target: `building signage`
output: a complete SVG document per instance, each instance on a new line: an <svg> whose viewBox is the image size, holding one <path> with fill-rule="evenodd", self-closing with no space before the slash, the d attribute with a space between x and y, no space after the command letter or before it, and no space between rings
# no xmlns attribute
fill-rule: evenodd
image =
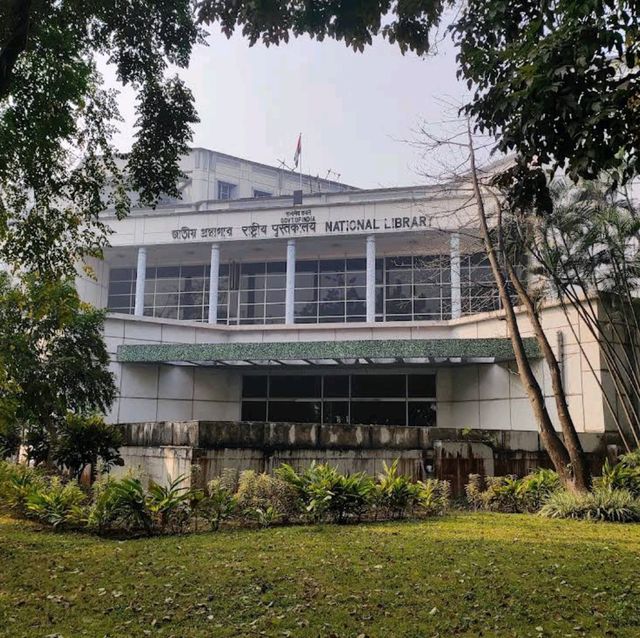
<svg viewBox="0 0 640 638"><path fill-rule="evenodd" d="M278 223L260 223L256 222L238 227L227 226L203 228L190 228L186 226L172 231L172 239L177 240L213 239L244 238L250 239L318 235L345 234L358 232L417 230L428 228L428 219L426 215L403 216L382 218L328 220L323 223L318 222L310 209L286 211L280 218Z"/></svg>

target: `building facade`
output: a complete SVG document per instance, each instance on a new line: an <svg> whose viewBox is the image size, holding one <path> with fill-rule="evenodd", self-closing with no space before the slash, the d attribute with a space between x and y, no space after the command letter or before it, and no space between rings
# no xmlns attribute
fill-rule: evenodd
<svg viewBox="0 0 640 638"><path fill-rule="evenodd" d="M301 181L297 174L196 148L185 161L186 177L180 202L165 202L154 210L137 209L125 220L105 215L113 233L103 261L92 263L96 278L77 282L83 299L110 311L104 330L120 392L108 420L127 425L130 460L155 476L183 470L198 457L211 475L226 465L264 469L282 460L304 463L313 458L332 460L349 468L375 471L382 460L403 457L414 474L458 472L509 470L508 459L522 467L540 462L540 443L530 405L518 378L498 296L463 187L415 187L366 190L304 176L301 203L292 203ZM541 316L562 365L571 413L590 451L603 450L612 427L592 367L600 370L598 346L574 318L550 303ZM525 317L519 315L527 348L553 415L555 408L548 375Z"/></svg>

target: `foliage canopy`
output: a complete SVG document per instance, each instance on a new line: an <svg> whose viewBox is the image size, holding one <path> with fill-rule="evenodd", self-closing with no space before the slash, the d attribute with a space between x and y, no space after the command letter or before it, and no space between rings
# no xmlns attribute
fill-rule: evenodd
<svg viewBox="0 0 640 638"><path fill-rule="evenodd" d="M525 165L534 162L540 165L565 168L571 178L595 179L603 171L611 171L622 184L638 172L640 157L640 43L638 36L640 20L640 3L636 0L490 0L470 0L453 26L454 38L459 47L460 75L474 92L466 111L475 118L481 130L496 135L499 149L504 152L515 151Z"/></svg>
<svg viewBox="0 0 640 638"><path fill-rule="evenodd" d="M7 378L6 390L0 396L0 405L10 405L13 411L12 415L17 421L28 425L39 442L41 461L47 459L49 446L70 411L77 413L108 412L115 395L114 375L108 369L109 358L101 333L105 314L81 302L72 282L47 282L30 275L13 285L6 274L2 274L0 281L0 355Z"/></svg>

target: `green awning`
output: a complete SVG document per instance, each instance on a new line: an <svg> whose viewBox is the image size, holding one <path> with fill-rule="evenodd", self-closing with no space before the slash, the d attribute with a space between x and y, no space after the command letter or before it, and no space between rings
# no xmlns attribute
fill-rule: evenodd
<svg viewBox="0 0 640 638"><path fill-rule="evenodd" d="M117 346L117 361L125 363L161 363L177 365L234 366L358 365L425 364L450 363L491 363L514 360L511 340L504 338L482 339L380 340L240 343L204 344L129 344ZM536 340L532 338L525 338L524 343L528 358L539 358L540 354Z"/></svg>

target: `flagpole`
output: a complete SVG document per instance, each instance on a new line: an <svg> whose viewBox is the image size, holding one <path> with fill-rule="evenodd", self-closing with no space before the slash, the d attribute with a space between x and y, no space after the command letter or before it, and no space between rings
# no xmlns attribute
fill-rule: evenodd
<svg viewBox="0 0 640 638"><path fill-rule="evenodd" d="M302 179L302 152L301 135L301 131L299 135L300 143L300 153L299 160L300 174L299 178L300 182L300 188L301 192L303 190Z"/></svg>

